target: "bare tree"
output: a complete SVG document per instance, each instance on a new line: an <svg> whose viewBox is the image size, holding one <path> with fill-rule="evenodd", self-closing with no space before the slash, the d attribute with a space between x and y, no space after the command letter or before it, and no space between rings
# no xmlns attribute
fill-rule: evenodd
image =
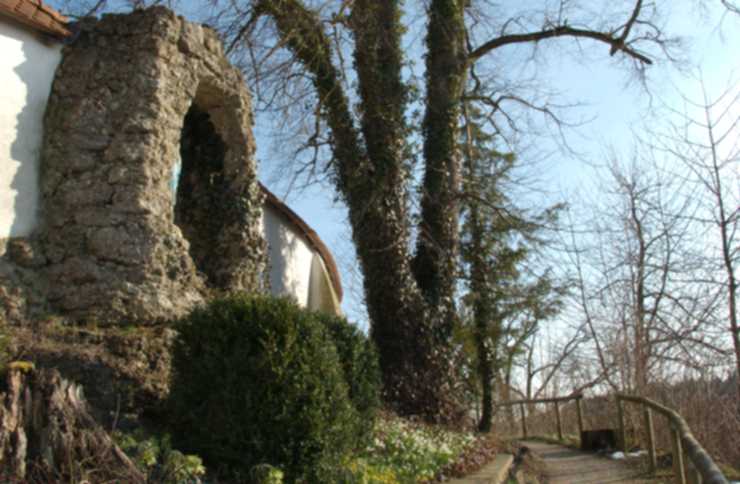
<svg viewBox="0 0 740 484"><path fill-rule="evenodd" d="M736 14L740 15L740 6L736 3L729 0L721 0L721 2L725 7L727 10Z"/></svg>
<svg viewBox="0 0 740 484"><path fill-rule="evenodd" d="M698 200L699 210L696 214L687 214L697 225L697 230L707 234L701 242L700 249L703 270L695 279L698 283L709 284L724 294L726 318L725 328L733 345L738 401L740 405L740 332L737 303L738 282L736 273L740 248L736 239L740 214L740 92L737 88L727 90L715 99L709 95L705 85L700 82L702 99L697 103L684 96L686 110L681 111L674 109L670 110L674 120L666 124L665 129L652 132L652 145L673 159L680 161L689 171L688 179L697 189L690 194Z"/></svg>
<svg viewBox="0 0 740 484"><path fill-rule="evenodd" d="M576 353L582 343L586 342L583 326L567 336L563 334L559 335L558 341L549 341L545 349L538 343L544 338L541 332L532 335L524 346L526 350L526 358L519 364L525 370L525 385L523 393L525 399L536 399L544 397L550 388L551 396L561 396L559 385L552 386L557 379L572 387L568 393L573 394L579 393L585 389L592 386L598 382L600 378L575 386L576 380L569 377L566 367Z"/></svg>
<svg viewBox="0 0 740 484"><path fill-rule="evenodd" d="M693 280L693 271L698 265L687 250L693 243L692 223L689 216L694 210L692 202L683 196L681 180L673 178L658 168L649 150L638 152L632 163L626 167L612 162L609 170L610 190L603 189L594 216L588 222L593 231L582 234L579 250L573 252L580 286L578 297L584 319L591 334L601 371L613 388L645 394L656 380L661 381L678 367L698 367L708 362L712 356L725 354L721 345L710 335L715 323L713 312L715 296Z"/></svg>

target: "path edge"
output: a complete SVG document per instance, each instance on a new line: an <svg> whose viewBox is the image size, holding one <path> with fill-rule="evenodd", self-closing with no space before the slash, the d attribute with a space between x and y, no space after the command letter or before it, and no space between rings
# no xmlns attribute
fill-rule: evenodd
<svg viewBox="0 0 740 484"><path fill-rule="evenodd" d="M507 480L509 471L513 463L514 455L499 452L491 462L475 473L465 477L448 481L449 484L503 484Z"/></svg>

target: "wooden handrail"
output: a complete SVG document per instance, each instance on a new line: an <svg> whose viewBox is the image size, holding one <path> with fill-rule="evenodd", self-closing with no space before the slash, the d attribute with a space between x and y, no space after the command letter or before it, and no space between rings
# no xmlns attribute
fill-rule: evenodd
<svg viewBox="0 0 740 484"><path fill-rule="evenodd" d="M576 394L570 396L562 397L535 399L528 400L526 399L506 401L504 402L496 402L495 405L498 406L504 406L524 404L554 403L559 402L563 402L583 398L583 394Z"/></svg>
<svg viewBox="0 0 740 484"><path fill-rule="evenodd" d="M583 434L583 423L581 402L583 395L579 393L564 397L547 398L527 400L525 399L501 402L497 402L495 406L513 406L518 405L520 408L521 417L522 435L525 440L528 436L528 432L526 420L526 414L524 406L531 404L544 404L551 403L555 405L557 431L559 440L563 440L563 430L560 415L559 403L572 400L576 400L577 410L577 418L579 437Z"/></svg>
<svg viewBox="0 0 740 484"><path fill-rule="evenodd" d="M685 482L686 478L683 467L680 463L681 449L685 452L705 484L728 484L727 480L712 459L710 455L706 452L693 435L687 423L677 412L654 401L647 398L627 394L617 393L616 396L618 408L621 416L621 401L625 401L640 404L666 417L677 437L677 441L674 445L674 464L678 463L676 475L680 482ZM624 422L620 421L620 436L624 452L625 449ZM650 449L652 457L655 453L654 449Z"/></svg>
<svg viewBox="0 0 740 484"><path fill-rule="evenodd" d="M650 464L653 473L656 469L656 455L652 411L659 413L667 419L670 425L673 443L674 465L677 482L687 483L683 459L684 451L695 470L694 482L700 482L704 484L728 484L727 480L710 456L693 435L687 423L677 412L654 401L647 398L628 394L617 393L616 398L619 423L619 437L622 450L626 452L626 444L624 420L622 401L643 405L645 422L647 428ZM562 440L562 427L560 423L559 403L572 400L576 400L576 406L579 434L583 437L583 417L581 403L583 398L583 394L575 394L570 396L527 400L523 399L495 403L498 407L519 405L521 413L521 420L523 437L527 438L528 431L526 421L525 405L554 403L558 426L558 435Z"/></svg>

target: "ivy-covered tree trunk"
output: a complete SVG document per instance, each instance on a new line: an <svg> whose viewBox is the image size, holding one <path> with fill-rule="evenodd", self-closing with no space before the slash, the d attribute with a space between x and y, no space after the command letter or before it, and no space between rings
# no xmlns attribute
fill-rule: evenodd
<svg viewBox="0 0 740 484"><path fill-rule="evenodd" d="M650 61L626 43L630 29L639 16L642 2L637 1L631 19L619 29L605 33L570 27L564 23L543 22L543 30L510 34L503 28L500 35L478 46L468 45L464 11L473 3L468 0L430 0L427 5L426 82L423 128L423 178L420 195L421 207L414 254L411 250L411 216L408 209L410 178L408 155L409 131L406 120L408 86L402 74L406 56L401 41L404 30L400 0L356 0L310 8L301 0L252 0L252 18L237 22L235 43L247 31L255 18L268 15L274 22L281 45L286 46L305 70L314 85L319 106L314 111L329 128L332 159L329 168L339 194L348 207L353 238L364 277L366 301L371 322L371 332L379 351L386 403L403 414L416 414L433 421L450 420L459 415L455 406L451 362L451 336L456 316L454 304L460 186L460 163L457 144L461 100L469 67L493 50L517 43L535 43L544 39L567 36L585 38L609 44L612 53L623 52L643 63ZM333 35L338 24L353 36L353 71L349 74L336 67L348 68L341 36ZM357 83L357 92L351 103L344 86Z"/></svg>
<svg viewBox="0 0 740 484"><path fill-rule="evenodd" d="M495 138L483 131L479 123L479 113L465 102L463 115L465 119L463 144L461 148L464 160L463 205L464 221L461 229L463 240L461 253L462 271L468 274L466 298L472 309L473 338L475 343L478 378L480 386L482 410L477 430L488 433L492 429L494 360L501 336L501 319L499 306L503 305L494 282L495 279L508 280L510 276L506 259L513 256L501 249L506 246L502 241L508 231L515 230L514 223L504 221L501 215L491 210L491 206L503 205L506 200L499 185L499 178L504 178L514 158L510 155L502 155L490 146ZM505 169L497 168L502 164L509 164Z"/></svg>
<svg viewBox="0 0 740 484"><path fill-rule="evenodd" d="M479 257L474 257L471 262L470 290L475 299L473 303L474 333L477 353L478 373L480 380L482 399L482 410L478 430L482 432L489 432L492 426L493 408L493 368L491 350L491 342L498 343L497 339L490 338L490 324L495 324L495 319L491 313L494 304L490 301L485 262L482 257L485 250L482 243L484 236L478 207L474 205L470 208L469 219L471 230L471 242L470 253L479 254Z"/></svg>
<svg viewBox="0 0 740 484"><path fill-rule="evenodd" d="M433 0L429 8L429 24L427 36L426 111L423 123L425 172L422 186L421 213L417 251L413 267L416 278L429 303L433 306L450 313L444 326L447 334L451 331L456 263L458 232L458 204L460 189L460 164L457 140L460 111L460 102L466 78L465 35L463 2L452 0Z"/></svg>
<svg viewBox="0 0 740 484"><path fill-rule="evenodd" d="M350 20L355 37L354 58L363 110L360 117L362 134L367 152L369 171L361 176L345 176L340 179L343 194L349 207L354 239L366 283L365 290L373 337L379 350L386 400L403 414L421 414L431 420L454 416L446 363L448 334L437 334L445 318L435 303L434 299L412 274L408 253L409 238L408 187L409 176L405 154L407 129L405 115L407 100L406 87L401 79L402 64L400 11L398 1L359 0L355 3Z"/></svg>
<svg viewBox="0 0 740 484"><path fill-rule="evenodd" d="M535 321L552 316L559 308L557 293L544 270L541 276L534 271L525 269L527 260L541 241L541 228L554 222L558 205L537 214L524 209L513 199L512 190L516 176L516 159L512 153L501 153L495 148L499 139L497 133L486 132L480 111L464 102L464 128L459 150L463 153L463 183L460 263L466 291L463 300L470 308L470 321L465 322L471 326L476 350L477 370L482 399L482 412L478 427L481 432L488 432L492 429L494 377L505 367L510 378L511 354L508 362L501 355L511 352L518 352L533 330L528 323L530 315Z"/></svg>
<svg viewBox="0 0 740 484"><path fill-rule="evenodd" d="M428 40L430 72L427 80L430 92L425 125L425 151L428 169L425 177L419 255L413 263L409 255L410 235L408 200L409 171L405 153L407 128L405 118L407 91L401 77L402 61L399 1L389 0L356 0L349 19L355 38L354 59L362 105L359 130L354 126L348 100L332 62L330 41L321 29L318 17L296 0L261 2L261 8L273 18L291 50L310 71L333 135L336 164L336 184L348 207L353 236L365 281L366 302L372 323L371 332L379 350L386 402L402 414L416 414L433 421L453 420L459 416L451 386L450 339L453 319L454 261L457 237L456 203L458 163L454 154L458 107L464 76L462 6L455 0L434 0L432 10L442 12L433 16Z"/></svg>

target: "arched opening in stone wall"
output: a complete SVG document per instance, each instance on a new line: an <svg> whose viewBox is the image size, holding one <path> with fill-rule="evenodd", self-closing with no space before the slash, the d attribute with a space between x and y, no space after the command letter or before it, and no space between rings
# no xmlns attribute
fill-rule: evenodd
<svg viewBox="0 0 740 484"><path fill-rule="evenodd" d="M194 102L185 116L181 135L179 173L177 165L173 174L174 196L174 221L190 245L189 251L197 269L209 285L218 287L219 283L217 271L219 266L218 260L221 255L217 247L218 236L223 227L224 219L219 215L223 213L224 162L227 148L212 122L209 113Z"/></svg>

